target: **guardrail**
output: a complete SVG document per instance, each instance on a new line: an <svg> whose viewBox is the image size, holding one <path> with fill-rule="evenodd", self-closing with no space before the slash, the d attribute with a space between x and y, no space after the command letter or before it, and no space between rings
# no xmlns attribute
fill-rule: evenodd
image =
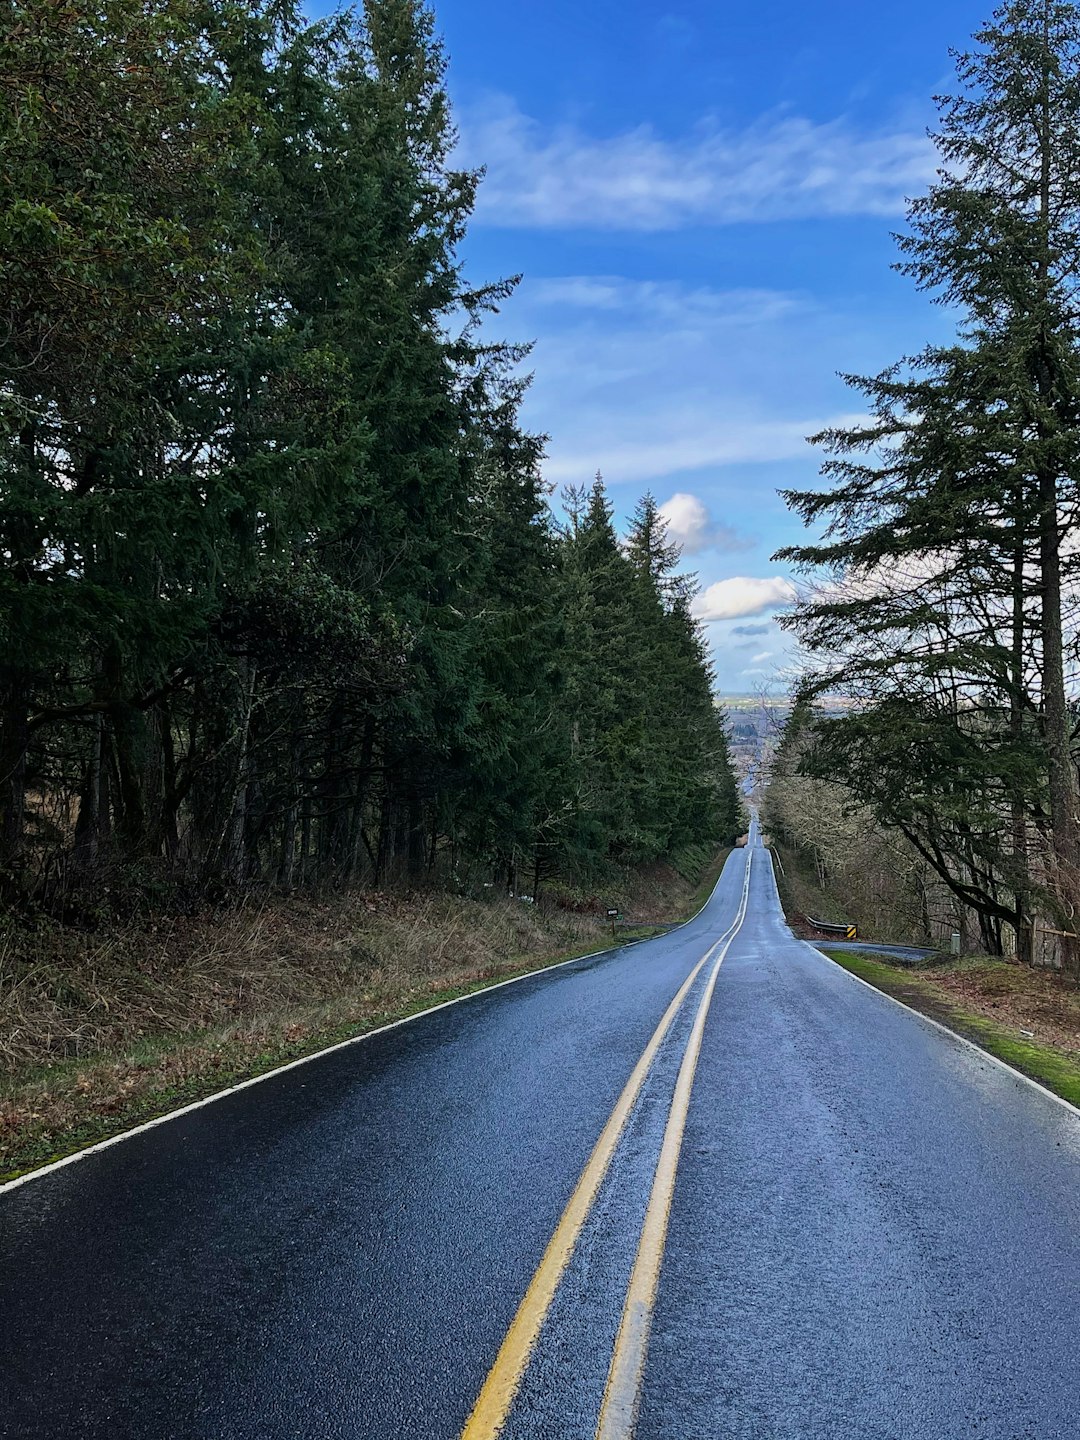
<svg viewBox="0 0 1080 1440"><path fill-rule="evenodd" d="M858 935L857 925L844 923L821 922L809 916L805 916L808 924L824 933L842 936L849 940L858 940Z"/></svg>

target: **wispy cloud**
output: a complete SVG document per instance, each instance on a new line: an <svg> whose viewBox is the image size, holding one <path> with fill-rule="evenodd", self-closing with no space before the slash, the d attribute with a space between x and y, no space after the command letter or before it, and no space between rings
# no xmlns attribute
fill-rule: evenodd
<svg viewBox="0 0 1080 1440"><path fill-rule="evenodd" d="M783 291L749 288L718 290L702 286L690 287L672 281L634 280L619 275L575 275L532 279L527 289L533 304L563 311L596 312L631 312L656 322L673 322L684 328L692 321L711 326L746 327L752 329L804 310L807 302L801 297Z"/></svg>
<svg viewBox="0 0 1080 1440"><path fill-rule="evenodd" d="M850 418L820 406L837 365L830 356L811 369L806 358L832 346L837 320L800 295L756 289L723 290L605 276L576 276L527 280L498 324L538 339L532 358L537 377L526 410L529 422L551 436L545 476L556 485L587 480L599 467L612 484L640 485L711 467L804 458L815 464L804 437Z"/></svg>
<svg viewBox="0 0 1080 1440"><path fill-rule="evenodd" d="M935 173L935 151L924 133L898 128L863 134L845 117L821 124L788 113L766 116L738 131L705 120L689 134L671 140L646 125L615 135L592 135L569 123L548 129L522 112L510 97L495 96L461 113L461 160L488 168L475 217L479 222L518 228L662 231L693 225L719 225L821 216L893 216L902 212L905 198L922 190Z"/></svg>
<svg viewBox="0 0 1080 1440"><path fill-rule="evenodd" d="M780 576L767 577L733 577L710 584L694 601L694 614L703 621L727 620L758 615L794 604L797 597L795 586L790 580Z"/></svg>
<svg viewBox="0 0 1080 1440"><path fill-rule="evenodd" d="M624 417L616 435L610 434L615 427L597 426L590 444L590 459L585 460L579 450L561 453L554 447L551 461L544 467L547 478L554 483L578 482L599 468L614 482L639 484L655 477L732 464L788 460L810 456L805 437L826 424L844 426L860 418L855 416L813 417L791 421L757 420L722 411L704 416L698 408L675 405L662 414Z"/></svg>

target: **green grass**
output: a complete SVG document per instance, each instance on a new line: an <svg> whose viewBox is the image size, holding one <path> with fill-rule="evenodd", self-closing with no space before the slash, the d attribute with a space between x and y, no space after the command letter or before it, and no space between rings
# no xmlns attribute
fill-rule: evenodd
<svg viewBox="0 0 1080 1440"><path fill-rule="evenodd" d="M844 968L877 988L943 1024L1076 1106L1080 1107L1080 1058L1054 1047L1030 1041L991 1019L957 1005L928 979L919 976L917 967L894 967L856 952L825 950L829 957Z"/></svg>
<svg viewBox="0 0 1080 1440"><path fill-rule="evenodd" d="M905 966L901 969L887 964L862 952L829 949L819 946L835 962L877 987L891 993L890 987L909 985L917 980L917 975L911 975L913 971L917 972L917 965Z"/></svg>

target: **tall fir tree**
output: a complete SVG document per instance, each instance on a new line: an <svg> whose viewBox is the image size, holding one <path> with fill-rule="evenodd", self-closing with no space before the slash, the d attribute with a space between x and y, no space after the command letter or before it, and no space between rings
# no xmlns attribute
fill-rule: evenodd
<svg viewBox="0 0 1080 1440"><path fill-rule="evenodd" d="M1075 522L1080 454L1077 277L1080 254L1080 9L1050 0L1023 0L1002 7L957 62L959 93L941 101L942 174L927 196L912 205L901 269L962 314L958 344L925 352L916 362L860 384L875 406L872 424L820 437L837 457L825 467L835 487L820 493L792 493L788 499L810 525L829 520L830 539L781 552L796 563L848 574L849 595L825 594L802 606L792 623L809 648L843 657L832 673L837 684L865 683L881 706L880 741L896 737L898 706L931 743L920 764L937 757L938 799L930 786L919 833L945 878L966 888L985 915L1007 911L997 892L1007 884L1021 953L1027 953L1033 886L1029 850L1030 833L1046 830L1052 857L1039 878L1043 898L1067 921L1078 877L1077 792L1070 708L1064 667L1063 608L1071 564L1062 538ZM873 716L868 711L847 721L847 733L867 732ZM906 804L895 784L885 812L897 819ZM977 855L962 859L972 834L984 835ZM942 821L957 842L940 846ZM971 785L959 793L953 780L965 774ZM974 810L956 809L961 792Z"/></svg>

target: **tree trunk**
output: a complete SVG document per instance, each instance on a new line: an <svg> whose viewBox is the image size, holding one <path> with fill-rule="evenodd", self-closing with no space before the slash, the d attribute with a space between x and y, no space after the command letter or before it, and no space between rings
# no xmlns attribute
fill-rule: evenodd
<svg viewBox="0 0 1080 1440"><path fill-rule="evenodd" d="M108 714L116 759L120 813L116 831L125 851L132 856L140 856L145 847L147 816L144 788L144 767L145 751L142 716L122 699L110 704Z"/></svg>
<svg viewBox="0 0 1080 1440"><path fill-rule="evenodd" d="M366 844L364 824L364 811L367 801L376 732L375 717L369 716L365 722L358 769L354 783L355 793L351 809L351 836L349 846L349 859L347 875L350 882L355 881L362 871L362 857Z"/></svg>
<svg viewBox="0 0 1080 1440"><path fill-rule="evenodd" d="M1057 885L1063 918L1071 922L1074 915L1072 891L1078 880L1077 811L1077 784L1072 757L1071 730L1065 687L1062 629L1059 527L1056 479L1046 471L1040 478L1040 547L1042 603L1043 721L1048 770L1048 784ZM1076 946L1066 941L1069 953L1066 958L1071 971L1076 969Z"/></svg>
<svg viewBox="0 0 1080 1440"><path fill-rule="evenodd" d="M408 872L411 879L417 879L424 874L427 851L426 838L426 829L420 796L415 786L411 786L408 793L407 808L407 835L406 839Z"/></svg>
<svg viewBox="0 0 1080 1440"><path fill-rule="evenodd" d="M1071 751L1071 729L1065 688L1062 625L1059 501L1057 471L1044 455L1038 472L1040 574L1042 607L1041 617L1043 720L1048 769L1048 783L1058 896L1063 917L1071 924L1074 911L1071 894L1077 882L1077 786ZM1048 6L1044 10L1041 108L1039 213L1041 234L1038 264L1039 294L1044 308L1036 358L1035 382L1044 411L1053 408L1057 399L1056 373L1046 329L1051 290L1051 182L1054 153L1052 133L1050 15ZM1076 942L1065 941L1064 962L1075 973L1077 966ZM1052 440L1044 414L1039 415L1038 432L1044 450Z"/></svg>
<svg viewBox="0 0 1080 1440"><path fill-rule="evenodd" d="M29 702L29 685L26 677L18 671L7 671L0 693L0 884L6 889L11 880L12 867L17 863L22 851L25 804L26 761L29 742L28 712Z"/></svg>
<svg viewBox="0 0 1080 1440"><path fill-rule="evenodd" d="M224 838L222 871L235 884L240 885L247 876L248 859L246 848L247 829L246 820L246 806L250 776L249 757L250 735L256 675L255 666L242 658L238 663L240 711L238 722L231 802Z"/></svg>
<svg viewBox="0 0 1080 1440"><path fill-rule="evenodd" d="M296 846L300 787L298 779L302 758L301 741L294 732L290 747L290 770L287 780L288 798L283 817L282 840L278 873L279 883L288 891L293 887L295 876Z"/></svg>
<svg viewBox="0 0 1080 1440"><path fill-rule="evenodd" d="M383 790L380 807L379 830L374 882L377 887L384 881L390 863L390 859L393 828L393 800L388 787Z"/></svg>
<svg viewBox="0 0 1080 1440"><path fill-rule="evenodd" d="M107 741L103 716L99 714L94 717L90 751L83 773L74 833L74 847L76 867L80 869L92 868L107 830L109 818L108 766L106 751Z"/></svg>
<svg viewBox="0 0 1080 1440"><path fill-rule="evenodd" d="M158 722L162 764L162 788L161 829L166 856L171 866L175 866L180 851L179 820L180 802L172 715L170 705L163 700L158 708Z"/></svg>
<svg viewBox="0 0 1080 1440"><path fill-rule="evenodd" d="M1010 739L1018 762L1024 741L1024 710L1023 699L1025 691L1024 648L1026 584L1026 527L1023 494L1020 490L1015 503L1015 542L1013 556L1012 595L1012 629L1009 719ZM1029 920L1029 870L1026 798L1022 778L1013 781L1010 803L1011 853L1017 959L1022 963L1031 964L1031 930Z"/></svg>

